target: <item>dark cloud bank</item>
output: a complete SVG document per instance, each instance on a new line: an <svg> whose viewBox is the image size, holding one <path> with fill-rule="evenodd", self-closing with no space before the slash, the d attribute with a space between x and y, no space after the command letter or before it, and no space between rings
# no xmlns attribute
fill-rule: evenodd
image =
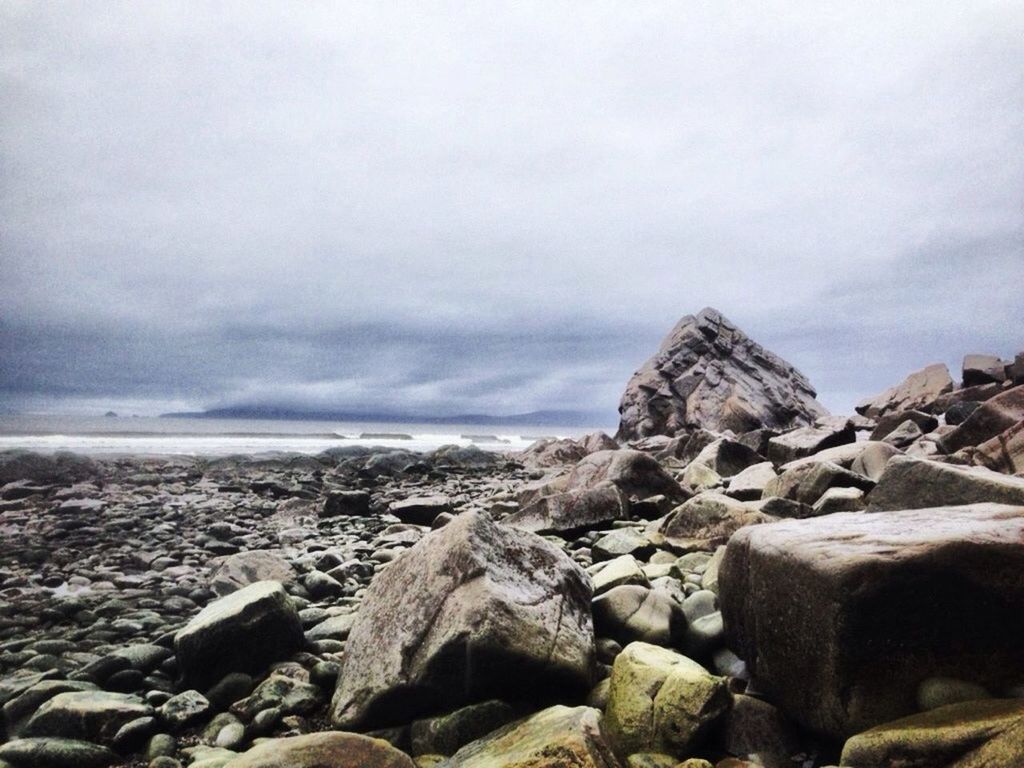
<svg viewBox="0 0 1024 768"><path fill-rule="evenodd" d="M1008 355L1024 347L1024 12L1018 3L786 5L784 13L728 4L534 4L431 7L246 3L230 9L196 4L8 3L0 7L0 407L74 410L125 407L147 412L253 403L417 413L512 412L568 408L613 415L622 387L680 316L711 304L809 375L827 406L841 411L924 364L982 350Z"/></svg>

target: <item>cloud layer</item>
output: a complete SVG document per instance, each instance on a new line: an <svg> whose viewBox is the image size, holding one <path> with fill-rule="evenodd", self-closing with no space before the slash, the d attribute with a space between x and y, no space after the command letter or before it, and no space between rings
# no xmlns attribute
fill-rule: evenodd
<svg viewBox="0 0 1024 768"><path fill-rule="evenodd" d="M711 304L809 375L829 407L841 410L926 363L982 350L1008 355L1024 347L1024 68L1024 12L1018 3L801 5L633 3L477 5L258 3L227 5L12 2L0 8L0 260L0 405L55 408L105 401L196 407L255 401L462 412L572 408L613 411L625 382L679 317Z"/></svg>

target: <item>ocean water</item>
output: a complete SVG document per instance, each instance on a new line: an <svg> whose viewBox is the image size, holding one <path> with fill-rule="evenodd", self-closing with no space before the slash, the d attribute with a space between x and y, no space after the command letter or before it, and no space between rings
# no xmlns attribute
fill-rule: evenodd
<svg viewBox="0 0 1024 768"><path fill-rule="evenodd" d="M346 446L379 446L417 451L433 450L443 445L474 445L487 451L519 451L541 437L576 437L603 427L508 426L354 422L300 420L216 419L35 415L0 415L0 450L25 449L46 453L69 451L91 455L192 455L215 456L280 452L315 454L331 448Z"/></svg>

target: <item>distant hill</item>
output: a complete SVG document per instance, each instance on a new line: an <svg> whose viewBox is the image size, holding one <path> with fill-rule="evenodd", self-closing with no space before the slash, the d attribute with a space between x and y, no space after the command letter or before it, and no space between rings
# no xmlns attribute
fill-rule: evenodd
<svg viewBox="0 0 1024 768"><path fill-rule="evenodd" d="M438 416L434 415L381 413L323 410L308 410L274 406L241 405L195 412L178 412L161 414L162 418L256 419L404 423L515 426L552 426L595 427L614 423L614 415L597 412L562 410L544 410L504 416L488 414L462 414Z"/></svg>

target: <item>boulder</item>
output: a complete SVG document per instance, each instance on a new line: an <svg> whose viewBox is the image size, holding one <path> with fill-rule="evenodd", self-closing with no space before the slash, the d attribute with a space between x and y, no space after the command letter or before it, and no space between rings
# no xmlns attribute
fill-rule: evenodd
<svg viewBox="0 0 1024 768"><path fill-rule="evenodd" d="M224 768L416 768L415 764L408 756L385 741L358 734L327 731L297 736L267 739L225 764Z"/></svg>
<svg viewBox="0 0 1024 768"><path fill-rule="evenodd" d="M15 768L104 768L121 761L120 757L107 747L85 741L62 738L49 738L42 737L12 740L0 746L0 764L13 766Z"/></svg>
<svg viewBox="0 0 1024 768"><path fill-rule="evenodd" d="M997 356L980 354L969 354L964 357L962 367L962 382L964 387L974 386L992 383L1002 383L1006 378L1006 363Z"/></svg>
<svg viewBox="0 0 1024 768"><path fill-rule="evenodd" d="M748 446L740 442L726 438L719 438L702 449L691 461L691 465L700 464L709 468L722 478L729 478L734 476L751 466L764 461L764 457L760 455Z"/></svg>
<svg viewBox="0 0 1024 768"><path fill-rule="evenodd" d="M767 498L774 496L812 505L829 489L838 487L849 488L858 488L867 492L874 487L874 483L866 478L829 461L814 461L798 464L784 472L766 485L763 496Z"/></svg>
<svg viewBox="0 0 1024 768"><path fill-rule="evenodd" d="M321 509L320 518L330 518L338 516L353 516L364 517L370 515L371 496L367 491L334 491L328 494Z"/></svg>
<svg viewBox="0 0 1024 768"><path fill-rule="evenodd" d="M594 644L590 607L591 587L588 575L558 548L533 534L496 524L487 514L473 511L456 516L448 525L430 533L374 577L349 635L344 666L332 704L332 721L338 729L393 726L486 699L584 695L590 686Z"/></svg>
<svg viewBox="0 0 1024 768"><path fill-rule="evenodd" d="M1024 386L1017 386L987 401L974 410L965 421L939 440L939 445L944 452L951 453L966 447L978 445L998 435L1024 420Z"/></svg>
<svg viewBox="0 0 1024 768"><path fill-rule="evenodd" d="M612 482L603 482L590 489L577 489L542 497L524 508L507 516L503 522L509 526L537 533L557 533L566 534L583 532L594 528L606 526L614 521L625 519L629 516L629 503L624 493Z"/></svg>
<svg viewBox="0 0 1024 768"><path fill-rule="evenodd" d="M875 419L894 413L912 409L930 411L932 405L941 395L951 392L954 388L954 383L947 367L943 364L933 364L908 376L906 380L880 394L863 401L854 408L858 413Z"/></svg>
<svg viewBox="0 0 1024 768"><path fill-rule="evenodd" d="M776 477L776 473L771 462L766 461L746 468L731 478L727 487L727 493L734 498L745 501L760 499L767 485Z"/></svg>
<svg viewBox="0 0 1024 768"><path fill-rule="evenodd" d="M896 456L889 461L877 485L868 498L868 511L895 510L991 502L1024 505L1024 479L1005 475L983 467L966 467L907 456Z"/></svg>
<svg viewBox="0 0 1024 768"><path fill-rule="evenodd" d="M915 711L918 684L926 678L944 675L1002 689L1024 676L1024 659L1018 649L1024 626L1024 508L982 504L971 506L878 513L845 513L742 529L729 542L719 576L719 591L729 644L747 661L759 690L806 727L839 739Z"/></svg>
<svg viewBox="0 0 1024 768"><path fill-rule="evenodd" d="M664 340L658 352L635 373L628 384L619 406L620 424L617 437L620 441L635 440L652 435L673 436L700 427L719 432L730 430L738 434L764 427L786 429L810 424L828 413L815 399L815 392L807 378L784 360L754 342L715 309L706 308L694 316L685 316Z"/></svg>
<svg viewBox="0 0 1024 768"><path fill-rule="evenodd" d="M978 446L972 454L973 461L992 470L1008 474L1018 474L1024 472L1024 420L1018 423L996 436Z"/></svg>
<svg viewBox="0 0 1024 768"><path fill-rule="evenodd" d="M921 434L927 433L936 429L939 425L938 419L930 413L914 410L892 412L879 418L870 436L870 441L882 441L905 422L909 421L918 427Z"/></svg>
<svg viewBox="0 0 1024 768"><path fill-rule="evenodd" d="M658 545L664 544L681 551L709 550L726 543L731 535L741 527L769 521L773 519L724 494L712 492L705 492L685 502L674 510L663 520L650 524L649 537Z"/></svg>
<svg viewBox="0 0 1024 768"><path fill-rule="evenodd" d="M589 455L575 465L565 480L567 489L589 489L610 482L631 498L642 499L657 495L680 501L689 496L655 458L640 451L624 449L599 451Z"/></svg>
<svg viewBox="0 0 1024 768"><path fill-rule="evenodd" d="M429 525L439 514L452 512L452 505L449 497L438 495L418 496L394 502L388 507L388 512L398 518L404 523L420 525Z"/></svg>
<svg viewBox="0 0 1024 768"><path fill-rule="evenodd" d="M136 719L153 715L153 709L142 699L133 695L103 691L74 691L58 694L41 705L28 722L24 730L25 737L56 737L64 739L81 740L111 746L115 735L122 726Z"/></svg>
<svg viewBox="0 0 1024 768"><path fill-rule="evenodd" d="M593 600L594 628L599 636L611 638L623 644L637 640L661 646L676 646L681 644L685 636L687 623L685 615L679 603L661 590L634 585L615 586Z"/></svg>
<svg viewBox="0 0 1024 768"><path fill-rule="evenodd" d="M798 428L784 433L770 439L768 445L768 458L777 464L784 464L798 459L815 455L826 449L853 443L856 441L856 432L851 421L847 419L832 419L827 423Z"/></svg>
<svg viewBox="0 0 1024 768"><path fill-rule="evenodd" d="M852 472L877 483L884 471L886 465L893 456L902 454L899 449L886 443L878 442L863 443L864 449L854 460L849 467Z"/></svg>
<svg viewBox="0 0 1024 768"><path fill-rule="evenodd" d="M209 604L175 635L174 646L185 686L205 690L230 672L262 672L268 664L288 657L303 647L304 640L301 622L294 606L278 581L260 581Z"/></svg>
<svg viewBox="0 0 1024 768"><path fill-rule="evenodd" d="M285 583L294 581L297 575L295 570L279 551L261 550L253 550L235 554L218 559L209 579L210 587L216 594L222 597L252 584L263 581L275 581Z"/></svg>
<svg viewBox="0 0 1024 768"><path fill-rule="evenodd" d="M579 442L570 438L543 438L536 441L517 454L516 458L526 467L537 468L555 467L573 465L585 457L588 452Z"/></svg>
<svg viewBox="0 0 1024 768"><path fill-rule="evenodd" d="M516 719L515 709L504 701L492 700L466 706L447 714L413 722L410 731L410 737L413 755L452 755L463 746L484 736Z"/></svg>
<svg viewBox="0 0 1024 768"><path fill-rule="evenodd" d="M654 553L655 548L648 538L633 528L620 528L612 531L598 539L591 547L592 558L595 563L613 559L623 555L632 555L638 559L645 560Z"/></svg>
<svg viewBox="0 0 1024 768"><path fill-rule="evenodd" d="M939 397L933 404L930 411L936 414L946 414L954 405L972 403L979 404L992 398L1004 391L1001 384L990 383L955 390Z"/></svg>
<svg viewBox="0 0 1024 768"><path fill-rule="evenodd" d="M728 711L730 698L725 679L711 674L697 662L671 650L641 642L634 642L625 647L613 664L605 722L609 738L618 753L661 752L682 758L696 748L717 720Z"/></svg>
<svg viewBox="0 0 1024 768"><path fill-rule="evenodd" d="M594 595L600 595L618 586L631 585L638 585L644 587L649 587L649 581L635 558L629 554L625 554L618 557L598 564L590 569Z"/></svg>
<svg viewBox="0 0 1024 768"><path fill-rule="evenodd" d="M1020 765L1024 750L1024 701L1018 700L971 701L950 705L883 724L852 737L845 743L840 764L852 768L873 767L888 768L1007 768Z"/></svg>
<svg viewBox="0 0 1024 768"><path fill-rule="evenodd" d="M622 768L609 745L602 724L602 716L600 710L583 706L572 708L559 705L545 709L522 720L510 724L466 745L445 761L438 768L571 768Z"/></svg>

